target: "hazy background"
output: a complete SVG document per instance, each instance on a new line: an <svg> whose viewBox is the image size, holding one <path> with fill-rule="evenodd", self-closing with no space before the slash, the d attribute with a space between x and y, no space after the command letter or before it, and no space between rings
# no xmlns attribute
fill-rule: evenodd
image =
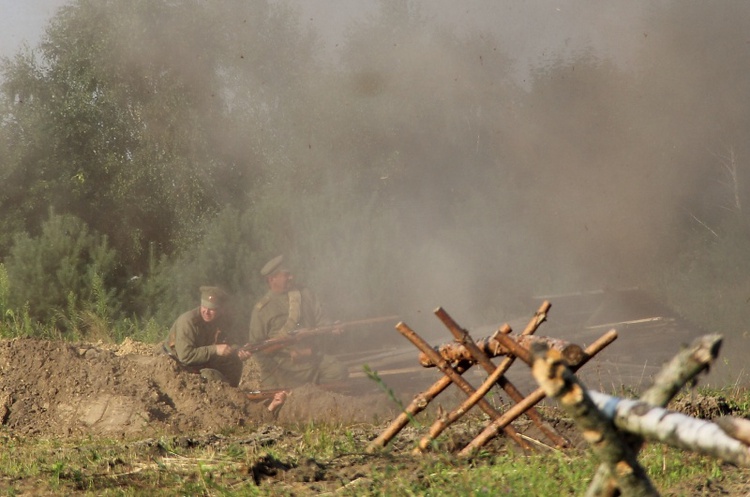
<svg viewBox="0 0 750 497"><path fill-rule="evenodd" d="M173 66L194 93L196 118L216 133L203 152L187 158L197 164L210 158L222 167L221 203L265 215L268 245L253 247L249 266L231 270L221 282L256 299L261 287L247 281L266 258L278 252L287 253L302 279L317 288L336 315L356 316L398 312L420 332L440 327L430 311L441 305L469 328L529 314L532 295L639 286L706 329L721 328L733 341L727 349L744 351L750 300L746 251L750 246L744 206L750 186L746 180L750 115L747 93L750 83L750 7L746 2L650 1L611 2L579 1L326 1L276 2L269 5L293 9L293 16L265 32L249 12L223 18L221 26L238 38L221 63L231 87L218 92L206 75L213 65L195 54L215 39L198 29L194 38L178 25L170 38L158 28L122 42L119 66L127 76L160 64ZM12 2L0 1L2 56L13 56L24 38L33 48L59 2ZM111 229L112 219L86 213L85 202L76 210L60 200L58 210L70 209L102 232ZM148 238L121 241L112 229L114 244L133 254ZM134 273L145 266L143 254L135 254L130 267ZM285 45L293 33L304 33L305 43ZM251 202L241 195L252 190Z"/></svg>
<svg viewBox="0 0 750 497"><path fill-rule="evenodd" d="M584 49L592 49L603 55L610 56L622 63L626 63L640 42L643 28L642 17L652 2L639 1L607 4L591 1L556 1L534 0L523 2L500 2L489 0L473 0L462 2L448 0L416 1L428 22L448 25L461 34L479 30L492 33L515 62L517 77L524 81L528 76L530 68L547 64ZM362 22L377 12L378 1L318 0L292 1L274 0L299 10L301 27L313 30L323 38L323 56L335 58L345 39L345 34L354 22ZM24 42L33 47L39 41L47 23L59 7L66 4L67 0L0 0L0 56L11 57Z"/></svg>

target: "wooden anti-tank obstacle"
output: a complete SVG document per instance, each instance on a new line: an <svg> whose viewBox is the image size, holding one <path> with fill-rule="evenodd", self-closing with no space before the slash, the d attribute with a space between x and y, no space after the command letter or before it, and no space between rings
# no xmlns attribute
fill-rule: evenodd
<svg viewBox="0 0 750 497"><path fill-rule="evenodd" d="M521 447L530 451L532 447L510 424L524 413L556 447L564 447L569 444L567 440L543 420L534 406L545 397L545 393L540 387L526 397L504 376L517 357L531 366L531 355L527 349L534 343L542 343L559 351L574 371L578 369L618 337L613 329L583 350L576 345L552 338L532 336L544 321L551 306L549 302L544 301L521 334L515 337L510 336L511 328L505 323L491 338L476 341L441 308L435 310L436 315L454 336L455 342L433 348L414 331L401 321L396 325L396 329L420 350L420 363L426 367L436 367L443 373L443 377L417 396L391 424L367 446L367 452L373 452L384 447L408 424L409 420L427 407L431 401L453 383L467 395L467 399L452 411L436 420L414 450L416 454L424 452L435 438L477 404L492 420L481 433L458 454L466 456L485 444L502 430ZM516 405L501 414L484 397L495 384L501 387ZM475 388L461 376L475 364L482 366L489 375L479 388ZM497 367L489 357L506 356Z"/></svg>
<svg viewBox="0 0 750 497"><path fill-rule="evenodd" d="M441 309L434 311L454 335L456 341L433 349L403 322L395 327L420 350L420 363L426 367L437 367L445 375L414 400L366 449L371 453L385 446L417 414L453 382L469 396L459 407L436 421L413 452L420 455L440 433L478 403L482 408L483 397L494 384L501 385L516 404L501 415L491 406L483 409L493 418L480 434L459 452L460 456L469 456L503 429L517 443L520 437L509 424L524 413L559 447L567 446L567 441L539 418L532 407L547 395L555 399L577 424L601 463L586 493L586 497L658 496L658 492L637 460L643 441L650 440L714 457L739 466L750 467L750 420L725 416L712 422L663 409L673 397L716 359L722 340L721 335L706 335L695 340L691 347L683 349L656 374L653 385L637 400L619 398L586 389L574 373L592 357L616 339L617 333L612 329L584 350L560 340L531 336L545 319L550 305L544 302L522 334L515 337L510 336L510 326L504 325L491 338L476 342ZM540 387L524 398L503 375L516 357L527 363ZM460 376L478 363L486 369L490 376L477 390ZM502 363L496 367L488 358L506 355ZM519 445L528 447L521 437Z"/></svg>

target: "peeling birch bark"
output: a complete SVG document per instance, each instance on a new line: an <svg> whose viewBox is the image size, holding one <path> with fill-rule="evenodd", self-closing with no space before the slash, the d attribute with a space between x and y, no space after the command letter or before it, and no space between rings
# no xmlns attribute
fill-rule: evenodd
<svg viewBox="0 0 750 497"><path fill-rule="evenodd" d="M643 402L629 399L623 399L590 390L588 394L599 410L620 429L640 436L648 440L658 441L674 447L715 457L734 464L745 467L750 466L750 450L747 445L727 434L717 423L695 418L659 407L652 407Z"/></svg>
<svg viewBox="0 0 750 497"><path fill-rule="evenodd" d="M644 392L639 400L656 407L665 407L680 390L702 372L708 369L718 356L722 341L721 335L713 334L697 337L690 346L682 350L659 371L654 380L654 384ZM608 476L610 472L604 465L600 465L587 492L585 497L615 497L618 493L613 481ZM639 437L633 436L629 442L636 452L640 450L643 441Z"/></svg>
<svg viewBox="0 0 750 497"><path fill-rule="evenodd" d="M532 374L547 395L556 399L564 410L568 413L583 432L583 436L590 444L597 457L612 469L612 476L625 496L657 496L658 494L644 470L637 460L635 452L615 428L610 419L602 413L574 374L565 364L560 352L535 346L532 351L533 359Z"/></svg>
<svg viewBox="0 0 750 497"><path fill-rule="evenodd" d="M750 420L742 418L736 418L728 416L723 416L715 420L716 424L729 436L741 442L746 445L750 446Z"/></svg>

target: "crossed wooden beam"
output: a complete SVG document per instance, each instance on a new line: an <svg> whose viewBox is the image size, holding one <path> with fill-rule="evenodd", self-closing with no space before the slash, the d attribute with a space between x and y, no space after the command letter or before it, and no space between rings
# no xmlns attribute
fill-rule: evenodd
<svg viewBox="0 0 750 497"><path fill-rule="evenodd" d="M560 340L532 336L545 320L551 304L546 300L541 305L520 335L512 338L510 326L506 324L499 328L490 340L475 341L466 330L460 327L443 308L438 308L434 312L455 338L455 342L435 349L404 323L400 321L395 328L420 350L420 363L426 367L437 367L444 375L425 391L419 394L383 432L367 446L366 451L372 453L386 446L408 423L417 414L427 408L430 402L453 383L467 395L467 399L452 411L436 420L414 449L415 454L423 453L434 439L476 405L492 419L480 434L459 452L459 456L469 456L484 445L502 430L523 449L531 451L532 447L510 424L524 413L556 447L566 447L570 443L551 426L543 420L534 406L546 396L541 386L525 397L504 375L517 358L531 366L532 358L528 347L536 341L559 351L571 370L577 370L617 338L617 333L613 330L606 333L584 350L577 346ZM497 384L516 404L502 414L484 398L491 388ZM475 364L479 364L489 375L477 389L461 376ZM505 355L499 366L495 366L490 357Z"/></svg>
<svg viewBox="0 0 750 497"><path fill-rule="evenodd" d="M431 401L453 382L468 396L457 408L436 420L413 451L421 455L438 435L477 404L491 419L483 431L459 452L459 456L469 456L502 430L524 449L531 448L509 423L526 413L535 425L559 448L569 445L568 441L542 420L533 407L547 395L553 397L578 425L601 463L586 493L586 497L659 496L637 458L644 440L651 440L714 457L739 466L750 467L750 420L725 416L713 422L694 418L664 408L677 392L713 363L717 356L722 340L721 335L707 335L696 339L691 346L682 350L662 368L651 387L637 400L623 399L586 389L574 373L617 338L617 332L610 330L585 349L560 340L531 336L545 319L551 304L545 300L520 336L512 337L507 324L498 329L491 339L476 342L440 307L434 312L455 337L455 342L432 348L402 321L395 328L420 350L420 363L426 367L436 367L445 375L417 397L365 450L371 453L385 447L414 416L426 408ZM532 375L541 387L524 397L504 375L517 357L531 367ZM498 412L483 396L495 385L500 385L516 404L503 413ZM489 375L479 388L475 388L461 376L475 364L480 364ZM497 367L489 358L504 354L505 358Z"/></svg>

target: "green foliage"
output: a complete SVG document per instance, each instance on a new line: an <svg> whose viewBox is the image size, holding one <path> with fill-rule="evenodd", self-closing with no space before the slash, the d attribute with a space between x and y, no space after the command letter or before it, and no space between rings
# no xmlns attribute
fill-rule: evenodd
<svg viewBox="0 0 750 497"><path fill-rule="evenodd" d="M19 334L40 334L28 327L25 315L52 336L62 326L70 335L152 336L197 301L197 286L208 283L222 284L234 295L239 322L248 318L249 304L265 291L256 271L271 256L284 252L295 264L300 280L317 290L332 316L346 318L435 306L453 298L479 321L497 320L519 297L540 289L547 293L595 285L640 284L658 269L655 253L674 263L655 285L667 300L707 322L716 317L735 327L748 319L743 302L750 291L742 262L748 243L745 228L722 227L718 243L675 222L675 213L693 193L706 203L704 150L724 141L736 142L741 158L747 111L741 103L747 75L738 70L715 82L725 62L693 33L703 30L705 7L693 1L688 8L661 7L650 18L652 30L673 37L652 47L664 57L642 57L631 72L587 49L536 67L522 87L514 82L514 65L492 34L469 31L461 36L429 23L414 0L383 0L374 15L353 24L337 48L338 64L321 61L317 36L300 26L298 14L282 3L263 0L226 0L218 6L200 2L73 0L53 18L40 45L3 63L0 111L0 260L22 266L30 279L20 282L9 272L10 292L0 305ZM93 232L103 235L116 255L117 279L88 265L62 261L53 287L30 287L47 282L21 254L48 219L48 209L80 219ZM732 6L711 18L721 47L732 47L743 35L742 17ZM712 70L702 72L685 63L664 75L662 62L673 47L697 45ZM696 101L712 126L675 129L673 122L696 122ZM721 48L744 61L747 51ZM665 155L676 155L677 167L663 164ZM690 81L690 90L673 91L681 81ZM684 21L662 29L673 15ZM710 90L718 99L693 98ZM748 185L735 183L740 200ZM727 278L710 286L712 274Z"/></svg>
<svg viewBox="0 0 750 497"><path fill-rule="evenodd" d="M512 450L486 451L470 460L433 452L414 459L408 446L381 454L364 455L361 450L376 430L374 426L313 423L289 428L269 445L249 442L258 435L251 432L227 436L180 435L130 443L102 438L47 440L30 437L0 436L0 471L7 479L7 493L15 490L37 494L89 492L94 494L141 495L145 490L151 495L199 494L254 495L316 495L327 491L345 495L584 495L598 464L594 457L575 449L555 450L524 454ZM732 467L718 460L655 444L646 444L638 457L657 489L668 495L689 495L718 488L731 495L746 486L748 469ZM274 469L275 475L263 477L259 485L253 479L256 470ZM180 443L184 436L190 436L191 444Z"/></svg>
<svg viewBox="0 0 750 497"><path fill-rule="evenodd" d="M4 264L0 262L0 313L4 313L9 307L10 286L10 282L8 276L7 270Z"/></svg>
<svg viewBox="0 0 750 497"><path fill-rule="evenodd" d="M59 336L53 332L50 327L43 325L32 319L27 304L20 309L15 311L9 308L5 310L0 321L0 336L3 338L26 337L39 337L56 338Z"/></svg>
<svg viewBox="0 0 750 497"><path fill-rule="evenodd" d="M142 273L148 259L147 246L158 246L160 256L192 243L203 220L210 219L223 205L241 203L256 177L251 174L253 157L235 145L246 140L244 133L258 132L235 120L251 118L261 110L249 108L244 100L251 97L257 107L258 84L266 91L290 87L289 81L305 81L277 71L282 48L290 59L286 70L301 71L312 47L298 36L287 12L271 8L263 0L225 2L220 9L197 2L170 3L157 0L138 0L131 2L77 0L64 7L52 22L37 53L21 54L5 66L2 93L3 124L0 142L10 152L0 164L0 177L5 182L0 197L0 206L6 214L0 225L0 234L39 227L49 205L83 219L92 228L107 235L133 275ZM263 47L273 46L277 53L272 60L264 55ZM10 240L0 240L0 257L9 248Z"/></svg>
<svg viewBox="0 0 750 497"><path fill-rule="evenodd" d="M639 460L657 488L667 489L679 487L683 482L693 480L698 482L702 485L709 485L712 480L722 480L725 476L721 461L705 456L657 444L648 444L639 455Z"/></svg>
<svg viewBox="0 0 750 497"><path fill-rule="evenodd" d="M171 322L167 325L158 322L153 318L146 320L141 320L137 318L125 318L116 321L109 330L108 336L115 342L119 343L128 338L139 342L148 343L155 343L163 340L166 336L168 328Z"/></svg>
<svg viewBox="0 0 750 497"><path fill-rule="evenodd" d="M117 270L117 255L110 247L106 237L90 231L84 222L70 215L58 215L51 211L48 219L42 226L41 233L35 237L24 234L18 235L5 264L10 290L9 307L13 309L25 309L33 320L57 327L61 330L76 334L81 331L81 312L89 312L101 319L108 320L119 317L119 298L116 290Z"/></svg>

